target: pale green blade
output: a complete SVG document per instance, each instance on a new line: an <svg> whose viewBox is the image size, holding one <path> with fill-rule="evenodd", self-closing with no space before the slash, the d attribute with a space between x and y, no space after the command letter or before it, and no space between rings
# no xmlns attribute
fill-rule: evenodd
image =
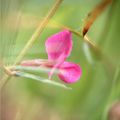
<svg viewBox="0 0 120 120"><path fill-rule="evenodd" d="M56 82L55 81L44 78L43 78L39 76L35 76L35 75L23 72L17 72L16 75L21 77L28 78L39 81L43 83L52 85L64 88L69 90L73 89L71 88L66 86L66 85Z"/></svg>

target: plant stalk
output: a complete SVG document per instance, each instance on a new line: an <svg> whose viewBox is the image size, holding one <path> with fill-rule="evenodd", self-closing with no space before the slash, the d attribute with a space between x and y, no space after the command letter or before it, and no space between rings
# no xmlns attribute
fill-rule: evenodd
<svg viewBox="0 0 120 120"><path fill-rule="evenodd" d="M43 31L52 17L53 17L56 11L59 7L63 0L56 0L55 4L54 5L51 9L50 11L40 24L36 30L33 34L32 36L23 49L20 53L15 62L14 65L17 65L23 58L26 54L28 50L32 47L33 44L37 39Z"/></svg>
<svg viewBox="0 0 120 120"><path fill-rule="evenodd" d="M49 12L40 24L36 30L33 34L32 36L25 46L16 59L14 65L17 65L23 58L26 54L28 50L32 47L33 44L37 39L43 31L47 25L50 20L54 15L61 4L63 0L56 0L55 4L53 6ZM6 84L9 79L10 81L11 76L9 74L6 78L6 76L3 76L3 79L1 79L0 86L0 90L1 92L2 87Z"/></svg>

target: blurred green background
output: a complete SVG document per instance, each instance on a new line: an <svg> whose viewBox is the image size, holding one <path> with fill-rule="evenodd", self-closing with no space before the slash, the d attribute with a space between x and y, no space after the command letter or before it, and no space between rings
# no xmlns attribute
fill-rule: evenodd
<svg viewBox="0 0 120 120"><path fill-rule="evenodd" d="M110 106L115 102L119 101L120 93L120 37L119 33L120 31L120 18L119 14L120 10L120 0L115 0L98 18L90 29L88 35L92 41L98 45L101 49L105 56L103 59L95 56L94 54L84 42L83 39L73 35L73 49L71 55L67 60L76 63L80 64L83 73L81 79L77 82L68 86L72 87L74 90L68 90L54 86L41 83L34 80L14 77L7 84L1 94L1 109L1 120L107 120L106 116ZM23 0L19 1L15 0L1 0L1 32L0 47L1 57L0 55L1 61L4 57L3 63L4 61L6 65L12 64L19 53L23 48L39 24L43 19L53 5L56 0ZM84 20L89 12L101 1L99 0L64 0L54 16L47 27L44 31L40 36L33 46L28 52L24 59L45 58L46 60L47 56L44 44L46 39L51 35L61 30L61 28L57 28L52 24L52 20L74 29L80 31L84 23ZM60 80L55 77L54 79L59 82ZM44 76L47 78L47 75Z"/></svg>

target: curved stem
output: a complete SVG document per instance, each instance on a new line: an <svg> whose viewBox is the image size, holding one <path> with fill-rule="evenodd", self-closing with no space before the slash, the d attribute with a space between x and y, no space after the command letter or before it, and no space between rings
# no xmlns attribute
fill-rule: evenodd
<svg viewBox="0 0 120 120"><path fill-rule="evenodd" d="M83 36L82 33L76 30L74 30L74 29L59 23L57 23L57 22L52 20L53 24L58 28L58 27L64 29L66 29L70 31L74 34L83 39L90 47L91 48L98 54L101 56L101 52L102 53L100 49L95 43L91 41L87 35Z"/></svg>

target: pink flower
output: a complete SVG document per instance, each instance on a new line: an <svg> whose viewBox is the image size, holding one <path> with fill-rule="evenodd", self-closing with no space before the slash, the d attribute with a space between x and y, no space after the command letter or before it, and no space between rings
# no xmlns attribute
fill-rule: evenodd
<svg viewBox="0 0 120 120"><path fill-rule="evenodd" d="M52 68L50 73L49 74L50 79L56 69L59 71L58 74L59 78L66 83L73 83L79 80L82 73L82 71L79 65L75 64L76 63L67 62L65 61L67 57L71 54L72 46L73 45L72 42L72 36L70 31L66 30L62 31L51 36L46 40L45 45L48 56L48 60L44 60L40 59L30 60L24 61L20 64L23 66L43 66L48 68Z"/></svg>

